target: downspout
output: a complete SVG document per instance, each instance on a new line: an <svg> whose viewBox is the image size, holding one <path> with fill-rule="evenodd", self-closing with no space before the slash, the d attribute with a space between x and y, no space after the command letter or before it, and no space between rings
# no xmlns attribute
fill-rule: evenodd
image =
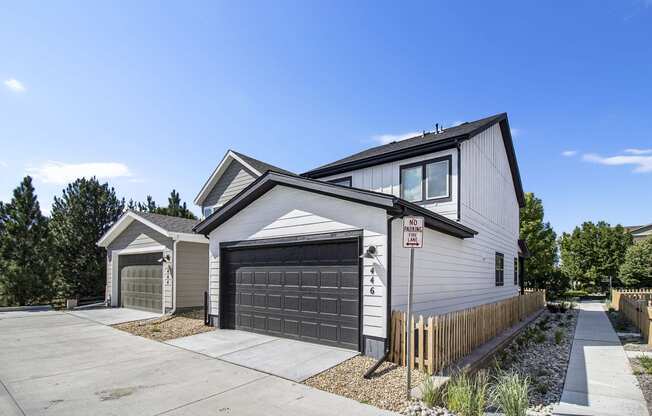
<svg viewBox="0 0 652 416"><path fill-rule="evenodd" d="M176 294L177 278L177 247L179 235L176 234L173 241L173 262L172 285L172 304L173 306L169 314L172 315L176 312L177 304Z"/></svg>
<svg viewBox="0 0 652 416"><path fill-rule="evenodd" d="M363 376L365 379L369 379L381 364L389 358L390 352L390 337L391 333L390 329L391 325L391 293L392 281L391 277L392 263L392 226L393 220L403 217L403 213L390 216L387 220L387 250L386 297L386 332L385 351L382 357L367 370Z"/></svg>

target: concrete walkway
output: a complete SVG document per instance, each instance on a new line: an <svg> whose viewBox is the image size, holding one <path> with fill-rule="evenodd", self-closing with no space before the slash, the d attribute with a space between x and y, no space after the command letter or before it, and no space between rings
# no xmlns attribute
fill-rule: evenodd
<svg viewBox="0 0 652 416"><path fill-rule="evenodd" d="M595 302L584 302L579 305L580 311L574 338L568 370L560 404L555 407L554 415L591 415L602 416L611 415L648 416L646 403L629 363L627 356L617 336L610 323L601 303Z"/></svg>

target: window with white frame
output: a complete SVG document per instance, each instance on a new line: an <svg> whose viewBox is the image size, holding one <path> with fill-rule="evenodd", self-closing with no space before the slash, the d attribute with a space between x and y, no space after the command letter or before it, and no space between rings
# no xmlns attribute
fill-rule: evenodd
<svg viewBox="0 0 652 416"><path fill-rule="evenodd" d="M352 177L350 176L346 176L348 177L344 177L330 180L327 182L334 184L347 187L352 187Z"/></svg>
<svg viewBox="0 0 652 416"><path fill-rule="evenodd" d="M400 179L401 197L406 200L412 202L429 202L446 200L450 200L451 196L452 156L446 156L439 158L433 159L406 165L400 167Z"/></svg>
<svg viewBox="0 0 652 416"><path fill-rule="evenodd" d="M205 207L204 206L203 211L204 218L206 218L212 214L214 212L215 208L213 207Z"/></svg>

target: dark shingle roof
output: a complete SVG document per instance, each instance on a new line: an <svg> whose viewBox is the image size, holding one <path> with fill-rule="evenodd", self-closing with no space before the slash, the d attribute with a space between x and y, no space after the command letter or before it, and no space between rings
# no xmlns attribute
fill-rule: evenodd
<svg viewBox="0 0 652 416"><path fill-rule="evenodd" d="M414 147L433 143L447 139L464 136L471 136L495 123L506 119L506 113L501 113L495 115L471 122L466 122L454 127L448 128L439 133L428 133L411 138L371 148L311 170L302 174L310 177L314 173L321 170L382 155Z"/></svg>
<svg viewBox="0 0 652 416"><path fill-rule="evenodd" d="M153 223L169 232L194 234L193 227L201 221L197 220L189 219L152 213L135 211L130 211L138 216Z"/></svg>
<svg viewBox="0 0 652 416"><path fill-rule="evenodd" d="M264 162L238 152L230 150L235 154L241 158L247 163L260 172L261 175L268 171L272 171L287 174L294 175L294 173L286 170Z"/></svg>

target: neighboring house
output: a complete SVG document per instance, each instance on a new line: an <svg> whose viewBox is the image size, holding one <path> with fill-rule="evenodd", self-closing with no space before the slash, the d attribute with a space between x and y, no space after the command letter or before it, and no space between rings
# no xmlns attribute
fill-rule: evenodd
<svg viewBox="0 0 652 416"><path fill-rule="evenodd" d="M406 309L409 250L402 247L402 216L415 215L425 217L424 247L415 253L414 312L418 314L438 314L493 302L516 295L519 290L519 253L525 257L527 248L519 242L519 209L524 203L524 195L506 113L372 148L297 176L229 150L195 199L206 218L193 229L210 239L209 260L210 315L213 323L223 328L236 328L358 350L373 356L382 356L387 343L391 310Z"/></svg>
<svg viewBox="0 0 652 416"><path fill-rule="evenodd" d="M97 244L107 249L107 280L105 296L109 305L138 309L162 313L204 305L204 294L209 286L206 277L208 273L208 241L204 236L194 233L192 229L199 221L150 213L127 211L107 232Z"/></svg>
<svg viewBox="0 0 652 416"><path fill-rule="evenodd" d="M652 238L652 224L641 226L631 226L625 227L626 231L632 235L634 242L639 242L644 240L648 238Z"/></svg>

